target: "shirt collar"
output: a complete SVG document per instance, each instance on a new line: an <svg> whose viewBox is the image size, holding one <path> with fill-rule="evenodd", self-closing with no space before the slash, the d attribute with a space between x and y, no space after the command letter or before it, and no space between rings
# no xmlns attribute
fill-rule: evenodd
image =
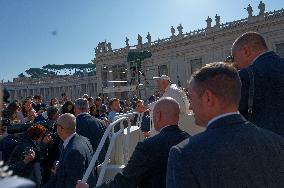
<svg viewBox="0 0 284 188"><path fill-rule="evenodd" d="M238 112L232 112L223 114L220 115L215 117L208 122L207 127L209 127L213 122L226 116L237 114L241 114Z"/></svg>
<svg viewBox="0 0 284 188"><path fill-rule="evenodd" d="M75 136L76 132L74 132L74 133L70 135L70 136L65 139L63 144L64 148L65 149L71 139Z"/></svg>
<svg viewBox="0 0 284 188"><path fill-rule="evenodd" d="M162 132L162 130L170 126L177 126L175 125L168 125L164 126L163 128L161 128L159 132Z"/></svg>
<svg viewBox="0 0 284 188"><path fill-rule="evenodd" d="M87 112L81 112L83 113L79 113L77 116L85 114L90 114Z"/></svg>
<svg viewBox="0 0 284 188"><path fill-rule="evenodd" d="M265 52L264 52L260 54L256 57L254 59L251 64L252 64L261 56L267 53L271 52L272 51L267 51Z"/></svg>

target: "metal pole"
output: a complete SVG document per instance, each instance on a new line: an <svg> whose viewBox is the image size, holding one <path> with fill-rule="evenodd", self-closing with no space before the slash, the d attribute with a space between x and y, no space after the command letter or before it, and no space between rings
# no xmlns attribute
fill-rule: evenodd
<svg viewBox="0 0 284 188"><path fill-rule="evenodd" d="M137 76L136 74L137 84L137 94L140 99L141 97L140 96L139 83L139 77L138 64L137 66L139 59L137 59L136 64L136 72Z"/></svg>

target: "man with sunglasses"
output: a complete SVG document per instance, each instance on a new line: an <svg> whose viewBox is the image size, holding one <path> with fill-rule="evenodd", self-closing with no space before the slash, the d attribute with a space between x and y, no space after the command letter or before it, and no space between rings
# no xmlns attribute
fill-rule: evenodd
<svg viewBox="0 0 284 188"><path fill-rule="evenodd" d="M269 50L263 37L259 33L253 32L247 32L235 40L232 47L232 55L231 60L236 68L240 69L239 74L242 83L241 94L241 100L239 106L240 113L246 117L250 121L258 126L272 131L284 137L284 59L280 58L275 52Z"/></svg>
<svg viewBox="0 0 284 188"><path fill-rule="evenodd" d="M57 132L63 143L60 156L59 161L55 174L50 181L46 184L45 188L60 188L75 187L78 179L82 179L83 176L91 160L93 152L92 147L89 141L85 137L81 136L76 133L76 118L73 114L67 113L59 117L56 127L57 127ZM87 183L94 186L95 180L94 174L92 172Z"/></svg>

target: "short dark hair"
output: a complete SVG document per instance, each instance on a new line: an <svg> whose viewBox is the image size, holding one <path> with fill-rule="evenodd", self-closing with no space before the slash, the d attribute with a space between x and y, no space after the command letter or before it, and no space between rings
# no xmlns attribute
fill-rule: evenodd
<svg viewBox="0 0 284 188"><path fill-rule="evenodd" d="M94 100L93 97L88 97L87 101L88 99L89 103L91 100Z"/></svg>
<svg viewBox="0 0 284 188"><path fill-rule="evenodd" d="M69 113L74 114L74 103L71 101L66 101L63 105L61 109L62 113L62 114ZM72 109L70 110L69 111L68 106L72 106Z"/></svg>
<svg viewBox="0 0 284 188"><path fill-rule="evenodd" d="M234 48L237 49L238 49L244 46L244 45L248 45L252 47L252 50L257 51L261 50L266 49L268 48L266 44L265 39L264 40L263 36L256 32L246 32L236 39L233 45Z"/></svg>
<svg viewBox="0 0 284 188"><path fill-rule="evenodd" d="M57 112L58 114L58 110L59 111L57 107L53 106L49 106L51 107L48 107L47 111L47 115L50 120Z"/></svg>
<svg viewBox="0 0 284 188"><path fill-rule="evenodd" d="M200 70L194 73L192 77L197 84L198 86L197 91L199 95L203 94L205 90L209 90L216 96L227 104L234 104L238 105L240 100L241 94L241 83L237 70L232 66L228 64L221 62L217 62L219 63L212 63L208 64L200 69Z"/></svg>
<svg viewBox="0 0 284 188"><path fill-rule="evenodd" d="M116 101L120 102L121 101L117 98L111 98L109 102L109 106L110 106Z"/></svg>
<svg viewBox="0 0 284 188"><path fill-rule="evenodd" d="M97 97L96 96L95 101L102 101L101 97Z"/></svg>
<svg viewBox="0 0 284 188"><path fill-rule="evenodd" d="M42 100L42 96L40 95L36 95L32 98L35 100L38 100L36 99L41 100Z"/></svg>

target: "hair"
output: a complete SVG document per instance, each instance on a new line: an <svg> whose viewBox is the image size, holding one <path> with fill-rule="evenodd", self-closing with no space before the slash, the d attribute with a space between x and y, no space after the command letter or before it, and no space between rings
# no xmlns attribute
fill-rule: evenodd
<svg viewBox="0 0 284 188"><path fill-rule="evenodd" d="M99 112L104 113L106 113L108 110L107 106L103 104L99 107Z"/></svg>
<svg viewBox="0 0 284 188"><path fill-rule="evenodd" d="M46 128L43 126L39 124L36 124L32 126L26 131L26 135L33 140L36 140L41 137L44 136L45 132L46 134Z"/></svg>
<svg viewBox="0 0 284 188"><path fill-rule="evenodd" d="M62 114L69 113L74 114L74 103L71 101L67 101L63 104L62 109ZM72 106L72 109L70 110L69 111L68 106Z"/></svg>
<svg viewBox="0 0 284 188"><path fill-rule="evenodd" d="M144 103L144 101L142 100L136 100L134 105L135 109L139 103L145 104Z"/></svg>
<svg viewBox="0 0 284 188"><path fill-rule="evenodd" d="M87 99L90 103L90 101L94 100L93 97L90 97Z"/></svg>
<svg viewBox="0 0 284 188"><path fill-rule="evenodd" d="M61 96L62 97L64 97L68 95L66 93L62 93Z"/></svg>
<svg viewBox="0 0 284 188"><path fill-rule="evenodd" d="M50 120L57 112L58 114L58 110L59 111L57 107L51 106L47 108L47 115Z"/></svg>
<svg viewBox="0 0 284 188"><path fill-rule="evenodd" d="M96 105L94 105L90 107L90 115L95 116L97 111Z"/></svg>
<svg viewBox="0 0 284 188"><path fill-rule="evenodd" d="M87 99L89 98L88 94L85 94L81 97Z"/></svg>
<svg viewBox="0 0 284 188"><path fill-rule="evenodd" d="M237 105L239 104L241 93L241 83L237 70L232 66L228 64L221 62L217 62L219 63L212 63L208 64L200 69L200 70L194 73L192 77L197 84L197 93L201 96L204 92L205 90L209 90L216 96L227 104L231 104L233 103Z"/></svg>
<svg viewBox="0 0 284 188"><path fill-rule="evenodd" d="M111 100L110 98L109 105L110 106L112 106L113 103L117 101L118 102L119 102L121 101L117 98L112 98Z"/></svg>
<svg viewBox="0 0 284 188"><path fill-rule="evenodd" d="M36 95L32 98L35 100L38 100L36 99L41 100L42 100L42 96L40 95Z"/></svg>
<svg viewBox="0 0 284 188"><path fill-rule="evenodd" d="M27 102L33 100L30 98L26 98L23 102L21 106L21 110L23 114L24 117L27 117L29 112L25 109L25 105Z"/></svg>
<svg viewBox="0 0 284 188"><path fill-rule="evenodd" d="M102 101L101 97L97 97L96 96L95 101Z"/></svg>
<svg viewBox="0 0 284 188"><path fill-rule="evenodd" d="M79 98L75 100L75 106L77 109L84 110L89 109L89 107L88 100L85 98Z"/></svg>
<svg viewBox="0 0 284 188"><path fill-rule="evenodd" d="M49 105L49 106L53 106L52 101L56 99L56 100L58 99L54 97L52 98L51 99Z"/></svg>
<svg viewBox="0 0 284 188"><path fill-rule="evenodd" d="M58 125L61 125L64 129L66 132L71 133L75 132L76 130L76 118L73 114L67 113L65 114L60 116L60 117L57 122L61 124Z"/></svg>
<svg viewBox="0 0 284 188"><path fill-rule="evenodd" d="M13 101L13 102L9 104L5 110L3 112L2 116L6 118L8 118L12 121L17 119L17 113L20 107L20 105L17 101Z"/></svg>
<svg viewBox="0 0 284 188"><path fill-rule="evenodd" d="M253 51L258 51L263 50L268 48L266 44L265 39L259 33L255 32L246 32L236 39L233 45L233 47L237 50L245 45L249 45Z"/></svg>

